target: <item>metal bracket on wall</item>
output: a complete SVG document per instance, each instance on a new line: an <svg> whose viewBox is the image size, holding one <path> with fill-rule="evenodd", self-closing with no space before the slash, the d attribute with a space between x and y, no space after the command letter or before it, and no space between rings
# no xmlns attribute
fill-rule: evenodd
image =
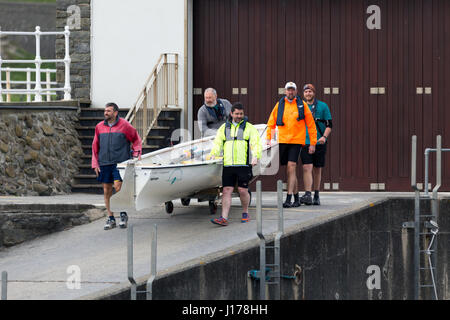
<svg viewBox="0 0 450 320"><path fill-rule="evenodd" d="M133 225L128 226L127 243L127 251L128 279L131 284L131 300L137 300L137 293L146 293L146 299L151 301L153 297L152 292L153 294L152 286L153 282L156 277L157 269L157 226L158 225L154 224L153 228L151 244L151 272L146 284L146 291L137 291L137 283L134 277L133 272L134 256L133 258L134 239L133 235L134 229Z"/></svg>
<svg viewBox="0 0 450 320"><path fill-rule="evenodd" d="M386 93L386 91L385 87L371 87L370 90L370 94L374 95L378 94L382 95Z"/></svg>
<svg viewBox="0 0 450 320"><path fill-rule="evenodd" d="M340 91L340 88L338 87L324 87L324 94L327 95L333 94L334 95L339 95Z"/></svg>
<svg viewBox="0 0 450 320"><path fill-rule="evenodd" d="M402 228L409 229L414 229L415 225L415 222L413 221L407 221L402 224ZM424 227L430 229L434 228L434 225L429 222L431 221L424 221L423 224Z"/></svg>
<svg viewBox="0 0 450 320"><path fill-rule="evenodd" d="M405 229L407 228L414 229L415 225L414 221L407 221L409 222L405 222L402 224L402 228L406 228Z"/></svg>

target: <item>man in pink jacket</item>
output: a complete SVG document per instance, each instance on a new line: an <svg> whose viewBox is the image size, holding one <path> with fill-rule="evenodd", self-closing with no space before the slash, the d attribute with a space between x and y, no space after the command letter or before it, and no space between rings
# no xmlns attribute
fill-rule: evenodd
<svg viewBox="0 0 450 320"><path fill-rule="evenodd" d="M116 223L114 215L110 208L110 199L113 193L113 185L116 192L120 191L122 183L120 174L116 165L133 157L140 157L142 150L142 142L135 128L130 125L126 120L119 117L119 107L114 103L107 103L105 107L104 114L105 120L96 125L94 139L92 145L92 167L95 171L98 180L103 186L105 203L109 216L104 229L108 230L116 227ZM119 226L126 229L128 218L125 212L121 212Z"/></svg>

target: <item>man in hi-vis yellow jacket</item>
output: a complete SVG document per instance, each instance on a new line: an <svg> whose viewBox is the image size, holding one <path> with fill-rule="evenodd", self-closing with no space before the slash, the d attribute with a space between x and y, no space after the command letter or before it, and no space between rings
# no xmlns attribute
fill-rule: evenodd
<svg viewBox="0 0 450 320"><path fill-rule="evenodd" d="M249 221L248 209L250 198L248 190L248 184L252 176L252 166L256 165L261 156L262 148L258 131L244 116L244 108L242 104L238 102L233 105L231 109L231 121L229 120L218 129L214 142L214 146L210 154L212 157L220 155L223 149L223 163L222 184L223 188L222 203L222 216L211 220L212 223L224 226L228 225L228 216L231 205L231 196L237 182L243 211L241 222L244 223Z"/></svg>

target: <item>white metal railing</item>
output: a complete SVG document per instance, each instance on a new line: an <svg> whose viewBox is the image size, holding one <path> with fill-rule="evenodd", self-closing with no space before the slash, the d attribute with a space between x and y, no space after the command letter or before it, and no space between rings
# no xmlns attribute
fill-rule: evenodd
<svg viewBox="0 0 450 320"><path fill-rule="evenodd" d="M136 129L141 137L145 146L148 134L156 122L162 108L170 106L178 106L178 54L163 53L160 57L157 63L147 79L145 84L140 92L136 102L129 111L126 118Z"/></svg>
<svg viewBox="0 0 450 320"><path fill-rule="evenodd" d="M71 61L69 53L69 38L70 34L69 27L66 25L64 31L58 32L41 32L39 26L36 26L35 31L31 32L0 31L0 40L3 35L16 35L35 36L36 42L36 54L34 60L3 60L1 54L1 41L0 44L0 102L3 102L3 94L7 94L7 101L8 99L8 94L27 94L27 101L29 95L34 94L34 102L42 102L42 96L45 91L48 99L49 99L49 95L54 94L58 91L64 91L64 96L63 100L71 100L70 71L70 65ZM31 86L31 82L28 77L28 69L24 68L20 68L16 71L9 67L9 74L6 67L2 67L2 64L6 64L8 63L28 64L33 63L35 64L35 69L29 69L35 73L34 89L27 85L27 89L11 89L10 85L13 84L10 79L4 82L2 79L2 71L6 71L6 76L9 77L11 72L27 72L27 80L25 84L29 83ZM48 35L64 35L65 39L65 54L64 59L42 59L40 53L40 37ZM42 88L41 74L43 71L41 68L42 63L57 63L62 61L65 65L65 82L63 88L52 88L50 84L54 84L47 78L45 82L46 88ZM3 90L3 83L6 83L7 88ZM45 69L46 74L49 69Z"/></svg>
<svg viewBox="0 0 450 320"><path fill-rule="evenodd" d="M0 85L6 85L6 102L11 102L11 94L26 94L26 101L31 103L31 91L32 93L31 85L36 85L36 81L31 81L31 74L36 73L36 69L28 68L13 68L7 67L2 69L6 75L6 80L1 80ZM45 93L46 101L51 101L51 96L57 96L56 91L50 86L54 85L58 85L56 81L51 81L51 74L56 74L57 69L41 69L40 72L46 75L45 81L41 81L41 87L43 84L45 88L41 90ZM26 72L26 81L11 80L11 72ZM19 89L17 88L13 89L12 86L22 86L25 85L27 89Z"/></svg>

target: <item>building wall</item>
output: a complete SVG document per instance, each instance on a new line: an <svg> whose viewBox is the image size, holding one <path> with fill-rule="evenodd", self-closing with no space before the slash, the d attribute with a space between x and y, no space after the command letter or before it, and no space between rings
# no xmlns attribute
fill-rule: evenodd
<svg viewBox="0 0 450 320"><path fill-rule="evenodd" d="M58 31L63 31L67 24L70 28L70 46L69 51L71 58L71 71L70 69L71 78L72 98L84 102L90 102L91 96L91 0L57 0L56 13L56 25ZM65 55L65 45L64 36L57 36L56 45L56 58L63 59ZM57 66L57 80L60 87L64 87L64 64L60 63Z"/></svg>
<svg viewBox="0 0 450 320"><path fill-rule="evenodd" d="M327 145L328 152L322 181L325 189L352 191L382 190L387 191L410 191L411 135L418 135L418 183L424 179L424 149L436 146L436 135L442 135L443 147L450 145L450 111L445 106L450 96L450 2L442 0L356 0L278 0L244 0L236 1L214 0L194 0L193 54L194 117L203 100L202 91L209 86L215 87L221 97L244 103L251 123L266 123L276 102L282 97L279 93L287 81L295 81L300 88L306 83L315 83L318 99L326 102L330 107L333 118L333 130ZM450 179L446 168L450 168L450 158L443 154L443 190L450 190ZM285 177L281 171L279 177L263 179L263 189L274 188L276 179ZM298 171L300 189L303 189L301 167ZM436 160L429 160L434 168Z"/></svg>
<svg viewBox="0 0 450 320"><path fill-rule="evenodd" d="M114 101L123 107L131 107L135 101L146 80L162 53L179 53L179 83L180 105L183 105L183 76L184 66L183 62L184 44L184 0L155 1L137 0L132 2L117 0L92 0L92 107L103 107L106 102Z"/></svg>

